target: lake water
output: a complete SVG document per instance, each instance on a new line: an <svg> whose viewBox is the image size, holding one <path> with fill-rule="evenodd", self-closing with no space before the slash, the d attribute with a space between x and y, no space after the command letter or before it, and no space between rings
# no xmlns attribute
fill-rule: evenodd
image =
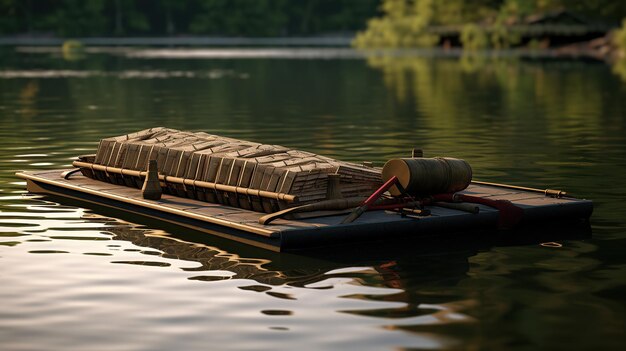
<svg viewBox="0 0 626 351"><path fill-rule="evenodd" d="M344 49L137 50L122 48L90 50L81 58L47 48L2 48L0 59L0 350L234 350L563 349L623 350L626 346L626 85L616 69L600 62L512 57L462 57L433 53L410 53L370 56ZM280 144L350 161L372 161L380 166L388 158L408 155L413 147L422 147L427 155L465 158L473 166L475 179L562 190L595 202L590 235L556 229L553 238L510 245L469 238L400 248L373 248L368 252L344 252L317 256L271 253L177 228L103 213L25 192L25 182L13 176L16 171L68 167L76 155L94 152L99 139L156 126L197 130L271 144Z"/></svg>

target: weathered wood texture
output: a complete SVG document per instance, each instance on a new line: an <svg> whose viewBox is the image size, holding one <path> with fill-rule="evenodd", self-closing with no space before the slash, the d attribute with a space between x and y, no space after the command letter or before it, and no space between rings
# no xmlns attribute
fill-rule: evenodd
<svg viewBox="0 0 626 351"><path fill-rule="evenodd" d="M347 213L340 213L323 217L292 219L277 219L270 225L258 224L260 213L244 209L165 194L160 200L144 199L138 189L98 181L77 175L65 180L61 175L65 169L17 173L19 177L27 180L27 189L32 192L53 194L110 207L131 213L137 213L245 243L275 250L307 249L315 247L375 240L401 243L416 237L482 229L493 230L497 228L499 213L497 209L479 204L480 212L474 213L431 205L425 207L431 214L424 216L402 215L387 211L368 211L351 224L341 224ZM589 218L593 209L593 202L568 197L554 198L539 193L492 186L473 184L460 193L496 200L508 200L523 210L523 223L540 227L554 222L580 225L580 220Z"/></svg>
<svg viewBox="0 0 626 351"><path fill-rule="evenodd" d="M93 163L97 165L127 170L145 171L150 160L157 160L159 173L165 176L264 192L295 195L299 204L315 202L326 198L329 174L338 174L340 178L340 192L345 197L366 197L382 184L381 171L377 169L347 162L338 161L330 158L277 145L267 145L198 132L187 132L159 127L120 136L101 139ZM164 182L163 189L165 193L262 212L273 212L291 205L285 201L236 191L225 191L225 187L211 188L189 185L185 182L172 183ZM138 176L130 176L91 167L80 167L84 176L114 184L140 188L144 180Z"/></svg>

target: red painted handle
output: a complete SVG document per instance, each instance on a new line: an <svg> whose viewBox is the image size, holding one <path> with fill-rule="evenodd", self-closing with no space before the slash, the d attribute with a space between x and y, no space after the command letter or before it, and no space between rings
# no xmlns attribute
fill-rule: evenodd
<svg viewBox="0 0 626 351"><path fill-rule="evenodd" d="M396 183L398 179L396 176L393 176L388 180L378 189L364 201L363 205L365 206L369 206L373 204L378 198L392 186Z"/></svg>
<svg viewBox="0 0 626 351"><path fill-rule="evenodd" d="M385 192L393 185L398 181L398 177L394 176L388 180L369 197L358 207L356 208L341 222L342 224L351 223L363 214L372 205L379 199L381 195Z"/></svg>

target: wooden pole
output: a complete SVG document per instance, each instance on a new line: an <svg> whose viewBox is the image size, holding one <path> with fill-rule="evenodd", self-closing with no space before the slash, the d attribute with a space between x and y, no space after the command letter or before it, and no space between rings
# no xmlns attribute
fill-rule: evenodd
<svg viewBox="0 0 626 351"><path fill-rule="evenodd" d="M546 196L549 196L559 198L563 197L568 196L568 193L560 190L550 189L545 189L545 190L527 187L518 186L505 184L494 183L490 182L478 181L472 180L471 183L474 184L498 187L511 189L525 191L542 193Z"/></svg>
<svg viewBox="0 0 626 351"><path fill-rule="evenodd" d="M197 180L163 175L159 174L159 180L160 180L166 183L173 183L226 192L253 196L290 202L297 202L298 199L296 195L286 194L247 188L202 181ZM135 177L145 177L147 172L119 168L78 161L74 161L72 166L84 168L89 168L95 170Z"/></svg>

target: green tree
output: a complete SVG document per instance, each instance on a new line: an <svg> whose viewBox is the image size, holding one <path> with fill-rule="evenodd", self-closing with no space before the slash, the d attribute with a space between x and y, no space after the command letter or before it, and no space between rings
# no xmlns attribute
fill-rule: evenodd
<svg viewBox="0 0 626 351"><path fill-rule="evenodd" d="M38 32L51 32L61 36L84 36L167 35L186 33L209 35L254 36L293 35L308 35L326 32L355 31L363 28L367 18L373 17L376 13L379 0L178 0L0 0L0 34L8 34Z"/></svg>
<svg viewBox="0 0 626 351"><path fill-rule="evenodd" d="M430 46L435 45L439 40L438 36L427 32L427 27L434 22L436 9L437 6L434 0L416 0L412 1L404 0L383 0L381 7L383 13L382 17L372 19L368 22L366 30L358 33L354 41L354 45L358 47L397 47Z"/></svg>
<svg viewBox="0 0 626 351"><path fill-rule="evenodd" d="M206 0L199 3L202 11L195 16L190 26L191 33L206 33L224 35L235 35L256 36L279 35L281 31L285 26L287 21L284 15L285 1L255 0L256 1L244 0Z"/></svg>
<svg viewBox="0 0 626 351"><path fill-rule="evenodd" d="M17 2L13 0L0 0L0 33L6 33L15 32L18 27L18 13Z"/></svg>
<svg viewBox="0 0 626 351"><path fill-rule="evenodd" d="M138 8L139 5L137 1L121 0L113 0L109 1L110 11L114 14L108 17L113 17L113 33L118 36L122 36L124 35L149 32L150 27L146 16L140 8Z"/></svg>
<svg viewBox="0 0 626 351"><path fill-rule="evenodd" d="M464 26L461 32L460 39L464 49L469 50L478 50L485 49L488 45L488 38L486 32L479 26L475 24L471 23Z"/></svg>
<svg viewBox="0 0 626 351"><path fill-rule="evenodd" d="M445 1L419 0L381 0L382 16L371 19L368 23L366 30L359 32L354 42L357 47L385 47L430 46L439 43L434 33L461 31L461 41L468 44L472 48L483 47L504 48L519 44L521 40L520 28L514 24L523 24L527 16L560 10L566 10L585 19L591 23L597 22L611 25L620 19L626 17L626 1L602 0L583 0L579 1L565 0L451 0Z"/></svg>
<svg viewBox="0 0 626 351"><path fill-rule="evenodd" d="M107 19L104 12L105 6L105 0L92 0L88 1L76 0L62 0L60 4L51 15L47 17L49 24L55 31L59 35L65 37L71 37L100 35L105 32L107 25Z"/></svg>

